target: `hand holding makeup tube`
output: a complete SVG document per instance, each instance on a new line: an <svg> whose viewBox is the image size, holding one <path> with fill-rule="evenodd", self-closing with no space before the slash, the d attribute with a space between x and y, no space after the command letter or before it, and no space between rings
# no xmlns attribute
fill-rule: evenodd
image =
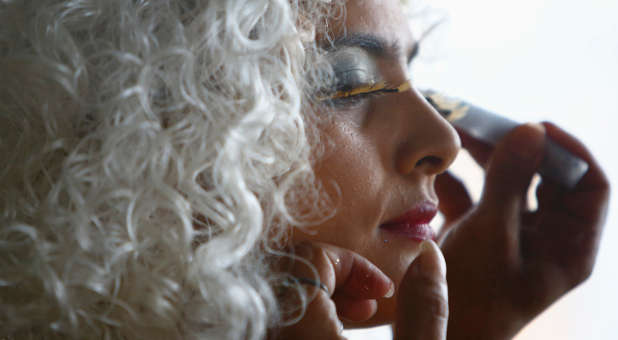
<svg viewBox="0 0 618 340"><path fill-rule="evenodd" d="M507 133L494 148L458 128L462 144L485 170L485 186L480 202L473 204L464 185L450 173L441 174L436 181L436 190L440 200L440 209L445 217L445 224L438 237L448 266L448 274L450 313L448 332L449 339L468 339L472 335L477 339L510 339L526 324L564 294L585 280L592 272L608 204L609 188L608 180L591 154L579 141L551 123L521 125ZM548 138L588 163L587 173L571 190L554 181L543 179L537 190L538 210L527 211L526 196L532 177L541 165Z"/></svg>
<svg viewBox="0 0 618 340"><path fill-rule="evenodd" d="M376 298L393 298L395 287L393 282L377 267L360 255L352 251L332 245L316 242L303 242L295 247L295 252L301 260L297 259L292 263L293 269L286 268L307 290L309 300L306 311L301 320L272 334L269 339L319 339L338 340L345 339L341 333L344 328L340 319L356 322L362 322L372 317L377 309ZM446 281L446 265L440 249L433 241L425 241L418 256L409 268L400 286L397 298L399 306L398 317L394 330L394 339L399 340L423 339L428 340L446 340L446 334L448 315L448 295ZM317 273L310 269L309 263L316 269Z"/></svg>

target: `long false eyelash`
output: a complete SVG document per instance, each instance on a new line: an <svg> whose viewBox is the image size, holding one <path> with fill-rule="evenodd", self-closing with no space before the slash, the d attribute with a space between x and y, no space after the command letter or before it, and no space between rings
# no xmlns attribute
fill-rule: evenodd
<svg viewBox="0 0 618 340"><path fill-rule="evenodd" d="M367 92L361 93L350 96L337 98L333 99L329 99L327 100L329 104L335 106L333 107L353 106L360 103L361 101L382 95L386 91L378 90L379 91Z"/></svg>
<svg viewBox="0 0 618 340"><path fill-rule="evenodd" d="M379 82L374 84L361 86L347 90L340 90L331 95L329 99L340 99L345 98L352 97L363 94L369 94L373 93L386 92L387 86L385 82Z"/></svg>
<svg viewBox="0 0 618 340"><path fill-rule="evenodd" d="M392 93L401 92L407 90L411 87L409 80L395 87L388 87L386 82L380 82L375 84L367 85L359 87L349 90L342 90L338 91L331 95L319 100L328 100L333 101L340 100L349 99L360 96L365 97L369 95L376 95L384 93Z"/></svg>

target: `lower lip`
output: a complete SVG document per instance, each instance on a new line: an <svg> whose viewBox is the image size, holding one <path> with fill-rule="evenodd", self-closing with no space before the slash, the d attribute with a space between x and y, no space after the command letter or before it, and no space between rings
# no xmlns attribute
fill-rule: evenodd
<svg viewBox="0 0 618 340"><path fill-rule="evenodd" d="M429 224L416 224L398 223L392 224L382 225L380 228L394 234L405 237L412 240L416 241L421 242L425 240L434 239L434 234L433 230Z"/></svg>

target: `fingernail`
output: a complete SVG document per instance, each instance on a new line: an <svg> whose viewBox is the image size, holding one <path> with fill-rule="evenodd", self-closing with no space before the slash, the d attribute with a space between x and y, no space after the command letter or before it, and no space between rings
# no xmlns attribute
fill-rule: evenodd
<svg viewBox="0 0 618 340"><path fill-rule="evenodd" d="M421 250L418 257L415 261L413 270L415 275L432 276L436 274L443 276L446 274L446 263L437 244L431 240L427 240L422 242L420 246Z"/></svg>
<svg viewBox="0 0 618 340"><path fill-rule="evenodd" d="M391 282L391 283L390 287L388 291L384 296L384 298L390 298L394 295L395 289L394 283Z"/></svg>

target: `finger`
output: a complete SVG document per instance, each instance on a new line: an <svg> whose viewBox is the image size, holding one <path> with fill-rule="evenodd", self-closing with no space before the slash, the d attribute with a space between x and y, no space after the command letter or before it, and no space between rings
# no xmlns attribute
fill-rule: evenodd
<svg viewBox="0 0 618 340"><path fill-rule="evenodd" d="M424 241L421 246L421 252L409 268L402 281L399 289L397 318L394 330L394 339L401 340L406 339L441 340L446 339L446 333L448 317L448 293L446 281L446 263L437 245L431 241Z"/></svg>
<svg viewBox="0 0 618 340"><path fill-rule="evenodd" d="M446 224L458 219L471 209L473 202L465 186L462 181L449 172L445 172L437 177L434 185L439 201L439 210L444 216Z"/></svg>
<svg viewBox="0 0 618 340"><path fill-rule="evenodd" d="M533 176L539 165L542 158L545 135L543 126L539 124L525 124L517 127L507 134L496 146L492 155L487 171L484 190L479 205L479 209L486 213L496 214L507 219L513 219L521 213L527 192Z"/></svg>
<svg viewBox="0 0 618 340"><path fill-rule="evenodd" d="M588 163L589 167L587 172L573 190L567 190L549 181L544 181L539 187L537 193L539 218L543 219L546 223L550 218L545 215L550 215L555 220L567 222L575 229L568 233L572 236L576 233L584 233L590 236L580 236L576 238L581 240L586 238L592 247L597 247L606 216L609 193L609 182L598 163L587 148L578 140L553 124L545 122L545 126L549 137ZM559 227L557 223L549 223L561 229L564 235L567 231L566 226ZM545 231L553 233L558 230L549 230L550 227L543 227ZM589 247L577 247L584 250Z"/></svg>
<svg viewBox="0 0 618 340"><path fill-rule="evenodd" d="M572 285L578 284L589 276L593 269L606 217L609 197L609 184L606 176L601 169L598 163L584 145L575 138L551 123L544 123L548 136L561 145L588 163L589 167L588 171L573 190L568 190L548 181L543 182L537 192L539 208L535 214L535 228L528 231L526 246L529 252L546 263L553 263L564 269Z"/></svg>
<svg viewBox="0 0 618 340"><path fill-rule="evenodd" d="M535 193L537 200L537 211L549 211L553 209L558 205L560 205L560 202L564 196L564 195L567 190L564 186L541 179L541 181L537 188Z"/></svg>
<svg viewBox="0 0 618 340"><path fill-rule="evenodd" d="M372 317L377 312L377 301L374 299L362 299L352 298L345 295L336 293L332 298L336 306L337 311L337 315L346 321L357 322L365 321Z"/></svg>
<svg viewBox="0 0 618 340"><path fill-rule="evenodd" d="M560 200L560 204L566 204L570 211L572 216L576 217L584 222L597 223L605 219L607 202L609 195L609 181L596 160L589 150L578 140L552 123L543 122L548 136L565 148L588 163L589 167L587 172L573 190L569 192L564 192L564 197L567 197L566 201ZM554 203L559 195L555 192L560 190L553 187L552 182L545 185L552 188L544 188ZM546 197L539 196L539 204L545 204L549 203Z"/></svg>
<svg viewBox="0 0 618 340"><path fill-rule="evenodd" d="M326 244L311 242L307 242L297 246L297 253L310 262L318 272L319 280L326 286L329 293L316 292L327 296L332 295L340 315L351 321L365 321L374 315L376 311L375 299L392 296L394 292L394 283L379 268L363 257L349 250ZM292 274L300 277L310 275L310 268L306 265L297 265Z"/></svg>
<svg viewBox="0 0 618 340"><path fill-rule="evenodd" d="M337 316L335 305L331 299L324 293L319 293L308 305L302 316L301 320L287 327L276 330L276 334L268 338L279 339L296 339L300 340L307 339L307 340L314 339L345 340L342 334L343 329L343 325Z"/></svg>

